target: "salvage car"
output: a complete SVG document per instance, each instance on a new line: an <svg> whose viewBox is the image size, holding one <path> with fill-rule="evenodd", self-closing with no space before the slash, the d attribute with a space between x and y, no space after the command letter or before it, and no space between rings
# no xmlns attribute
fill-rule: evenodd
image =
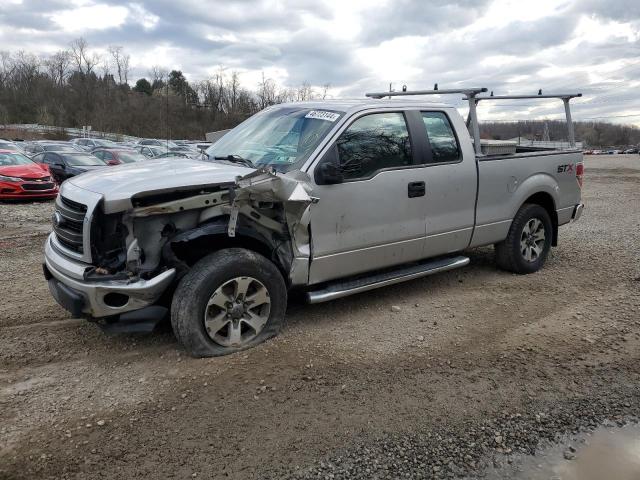
<svg viewBox="0 0 640 480"><path fill-rule="evenodd" d="M87 153L72 151L49 151L35 155L32 159L36 162L48 166L50 172L55 181L59 184L67 179L89 171L107 166L105 162L101 160L97 157Z"/></svg>
<svg viewBox="0 0 640 480"><path fill-rule="evenodd" d="M80 149L84 151L90 151L95 148L102 147L116 147L119 145L109 140L96 138L76 138L70 141L70 143L76 146Z"/></svg>
<svg viewBox="0 0 640 480"><path fill-rule="evenodd" d="M0 150L8 150L17 152L22 153L24 153L24 150L14 142L2 139L0 139Z"/></svg>
<svg viewBox="0 0 640 480"><path fill-rule="evenodd" d="M137 151L144 155L145 157L150 158L156 158L166 154L171 151L167 147L163 146L156 146L142 145L137 147Z"/></svg>
<svg viewBox="0 0 640 480"><path fill-rule="evenodd" d="M149 330L169 316L177 339L195 357L222 355L252 347L277 334L283 326L289 291L302 290L310 303L321 302L468 265L470 259L461 252L472 247L494 245L499 268L520 274L534 273L544 266L552 246L558 245L559 227L581 217L582 153L575 149L562 151L523 149L511 154L483 155L474 110L482 90L463 91L475 102L470 111L470 131L454 106L402 99L338 100L282 104L265 109L239 125L206 150L211 162L167 159L113 167L106 176L98 171L70 179L62 185L52 232L45 244L44 271L53 297L75 317L84 317L114 331Z"/></svg>
<svg viewBox="0 0 640 480"><path fill-rule="evenodd" d="M116 165L128 163L133 163L147 160L147 157L133 149L120 147L114 148L108 148L100 147L91 151L91 154L97 157L103 161L108 165Z"/></svg>
<svg viewBox="0 0 640 480"><path fill-rule="evenodd" d="M48 199L55 198L58 193L58 188L52 179L48 169L45 165L40 165L36 163L23 154L12 150L0 150L0 200L14 199Z"/></svg>
<svg viewBox="0 0 640 480"><path fill-rule="evenodd" d="M47 151L70 152L75 152L77 151L70 143L62 141L29 141L24 143L24 149L27 154L32 157L36 155Z"/></svg>

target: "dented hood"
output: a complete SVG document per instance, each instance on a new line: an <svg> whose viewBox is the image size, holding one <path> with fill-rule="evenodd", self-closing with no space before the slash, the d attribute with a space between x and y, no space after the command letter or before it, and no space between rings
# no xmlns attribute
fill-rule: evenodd
<svg viewBox="0 0 640 480"><path fill-rule="evenodd" d="M66 181L78 187L103 195L105 212L114 212L131 208L130 198L139 193L168 191L193 186L211 185L233 183L237 177L246 175L255 170L241 165L232 165L221 162L208 162L179 158L152 160L121 165L101 169L74 177Z"/></svg>

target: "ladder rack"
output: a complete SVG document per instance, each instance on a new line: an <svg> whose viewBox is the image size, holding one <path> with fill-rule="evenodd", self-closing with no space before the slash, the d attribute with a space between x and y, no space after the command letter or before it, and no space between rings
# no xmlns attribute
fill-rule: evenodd
<svg viewBox="0 0 640 480"><path fill-rule="evenodd" d="M433 90L424 90L408 91L404 85L402 91L396 91L365 93L366 97L381 99L385 97L428 95L462 94L469 105L469 111L467 123L470 128L474 143L474 147L476 155L482 155L480 140L480 134L476 108L479 101L483 100L528 99L546 99L557 98L562 100L564 104L568 133L568 139L571 146L575 148L575 133L570 111L569 102L572 98L581 97L582 93L542 94L542 90L539 90L537 95L494 95L492 91L489 96L478 96L478 94L487 92L489 90L484 87L472 88L450 89L438 89L437 83Z"/></svg>

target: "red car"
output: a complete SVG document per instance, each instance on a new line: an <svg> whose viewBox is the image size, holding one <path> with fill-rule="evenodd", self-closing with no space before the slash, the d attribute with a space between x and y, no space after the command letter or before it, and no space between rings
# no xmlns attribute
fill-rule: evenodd
<svg viewBox="0 0 640 480"><path fill-rule="evenodd" d="M92 154L111 166L127 163L134 163L140 161L145 161L149 159L146 156L133 149L99 147L97 147L91 151Z"/></svg>
<svg viewBox="0 0 640 480"><path fill-rule="evenodd" d="M19 152L8 150L0 150L0 200L9 199L25 199L29 198L48 199L55 198L58 193L58 187L52 179L47 166L35 163L27 157Z"/></svg>

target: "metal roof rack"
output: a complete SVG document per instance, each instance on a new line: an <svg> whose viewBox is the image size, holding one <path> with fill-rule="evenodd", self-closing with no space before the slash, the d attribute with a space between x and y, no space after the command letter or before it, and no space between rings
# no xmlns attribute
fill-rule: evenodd
<svg viewBox="0 0 640 480"><path fill-rule="evenodd" d="M474 147L476 155L481 155L481 148L479 127L476 108L479 101L484 100L523 99L546 99L555 98L562 99L564 103L567 122L569 144L575 148L575 135L569 106L569 102L572 98L581 97L582 93L542 94L541 88L536 95L494 95L492 90L489 96L481 97L476 95L489 91L486 87L451 89L439 89L436 83L433 90L424 90L408 91L406 85L403 86L402 91L396 91L365 93L366 97L381 99L385 97L400 96L433 95L460 94L464 95L469 105L469 111L467 122L474 140Z"/></svg>
<svg viewBox="0 0 640 480"><path fill-rule="evenodd" d="M488 97L475 97L475 104L481 100L498 100L513 99L517 100L522 99L549 99L554 98L561 99L564 104L565 114L566 118L568 139L570 146L575 148L576 145L575 140L575 133L570 110L569 101L573 98L581 97L583 93L567 93L547 94L543 94L540 88L537 95L494 95L492 91Z"/></svg>

